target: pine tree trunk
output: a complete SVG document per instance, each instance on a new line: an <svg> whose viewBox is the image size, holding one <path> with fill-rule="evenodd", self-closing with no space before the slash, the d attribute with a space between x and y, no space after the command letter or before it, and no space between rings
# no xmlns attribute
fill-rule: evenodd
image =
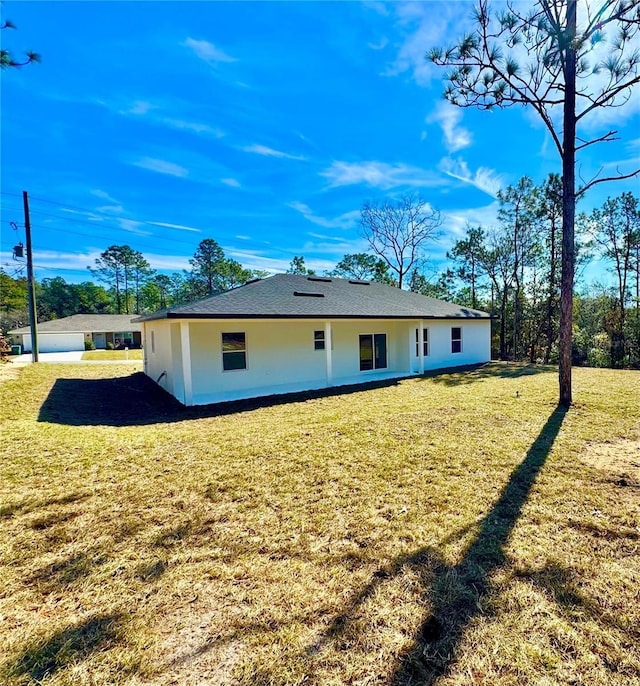
<svg viewBox="0 0 640 686"><path fill-rule="evenodd" d="M562 263L559 342L559 404L568 408L572 402L572 351L573 297L575 258L574 223L575 219L575 166L576 106L576 51L574 43L576 32L576 8L577 0L569 0L567 7L567 20L565 33L561 40L565 40L564 51L565 63L564 67L565 85L563 123L564 123L562 164L563 198L562 238Z"/></svg>
<svg viewBox="0 0 640 686"><path fill-rule="evenodd" d="M507 324L506 319L507 297L507 290L506 287L503 291L501 305L501 316L500 339L500 360L507 360L506 339L506 328Z"/></svg>

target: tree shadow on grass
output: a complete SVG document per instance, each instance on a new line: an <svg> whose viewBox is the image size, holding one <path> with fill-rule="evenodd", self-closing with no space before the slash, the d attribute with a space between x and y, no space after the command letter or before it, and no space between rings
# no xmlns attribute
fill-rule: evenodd
<svg viewBox="0 0 640 686"><path fill-rule="evenodd" d="M73 664L89 658L92 654L108 648L116 642L119 629L125 618L122 613L115 613L90 616L83 621L60 630L45 640L28 647L15 659L0 668L0 674L15 677L28 677L31 681L38 682Z"/></svg>
<svg viewBox="0 0 640 686"><path fill-rule="evenodd" d="M49 564L38 570L25 581L30 585L37 585L40 593L48 593L61 591L77 580L88 577L95 568L105 563L107 557L96 548L70 555Z"/></svg>
<svg viewBox="0 0 640 686"><path fill-rule="evenodd" d="M515 379L535 375L542 373L557 372L557 367L523 363L503 362L491 362L485 364L443 369L425 373L424 377L429 379L436 383L447 386L467 385L493 378Z"/></svg>
<svg viewBox="0 0 640 686"><path fill-rule="evenodd" d="M481 610L483 600L489 591L489 577L505 562L504 547L515 526L533 485L551 450L566 414L566 408L557 407L550 416L522 462L514 471L496 503L482 521L477 536L466 551L462 560L455 566L440 570L433 586L433 612L423 623L414 636L413 646L399 664L390 682L396 686L411 684L417 680L425 686L432 684L453 665L460 642L469 623Z"/></svg>
<svg viewBox="0 0 640 686"><path fill-rule="evenodd" d="M33 512L39 509L43 509L53 505L63 505L81 501L91 496L88 492L76 492L61 496L57 496L43 500L36 500L29 498L23 500L15 503L8 503L0 506L0 520L4 519L8 519L18 515L25 515Z"/></svg>
<svg viewBox="0 0 640 686"><path fill-rule="evenodd" d="M551 596L563 613L571 619L575 618L581 620L588 619L611 628L627 633L633 633L636 639L640 639L640 632L636 629L630 630L629 624L607 608L588 596L582 589L578 572L570 567L562 565L557 562L552 562L539 569L521 569L516 574L517 578L543 590Z"/></svg>
<svg viewBox="0 0 640 686"><path fill-rule="evenodd" d="M438 678L449 671L456 659L458 650L465 631L472 619L479 614L490 593L490 576L505 563L504 547L529 496L532 487L550 452L566 414L566 409L558 406L550 416L522 462L514 471L496 503L480 524L478 533L457 565L447 565L439 550L425 547L408 556L399 557L388 569L378 570L369 584L352 599L344 613L336 617L320 639L306 650L310 656L318 652L330 641L341 642L342 636L350 631L364 602L383 584L409 568L418 574L422 587L430 591L432 610L414 634L411 647L401 656L389 679L392 686L409 686L413 684L433 686Z"/></svg>

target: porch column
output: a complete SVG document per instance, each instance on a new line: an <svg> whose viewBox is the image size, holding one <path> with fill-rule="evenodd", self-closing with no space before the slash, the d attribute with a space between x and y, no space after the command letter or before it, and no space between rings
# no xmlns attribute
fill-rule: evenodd
<svg viewBox="0 0 640 686"><path fill-rule="evenodd" d="M189 323L185 322L180 322L181 349L182 355L182 370L184 390L184 403L187 407L192 405L192 376L191 361L190 340Z"/></svg>
<svg viewBox="0 0 640 686"><path fill-rule="evenodd" d="M409 342L409 367L408 371L410 374L415 373L413 359L415 355L415 338L414 329L415 323L409 322L408 336Z"/></svg>
<svg viewBox="0 0 640 686"><path fill-rule="evenodd" d="M424 373L424 321L421 319L418 323L418 349L419 371L420 375Z"/></svg>
<svg viewBox="0 0 640 686"><path fill-rule="evenodd" d="M143 356L143 372L148 375L148 352L150 352L150 347L147 346L147 332L146 323L142 321L142 330L141 334L142 338Z"/></svg>
<svg viewBox="0 0 640 686"><path fill-rule="evenodd" d="M333 381L332 368L332 329L331 322L326 321L324 325L325 341L326 372L327 385L331 386Z"/></svg>

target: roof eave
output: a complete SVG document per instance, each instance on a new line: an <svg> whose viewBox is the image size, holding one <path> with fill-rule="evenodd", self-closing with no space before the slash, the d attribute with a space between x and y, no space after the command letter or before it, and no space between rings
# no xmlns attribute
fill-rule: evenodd
<svg viewBox="0 0 640 686"><path fill-rule="evenodd" d="M476 316L470 315L437 315L415 314L401 314L397 315L383 314L370 315L364 314L337 314L333 313L320 314L300 313L296 314L292 313L287 314L279 313L186 313L168 312L161 315L142 318L135 320L141 322L156 321L164 319L171 319L175 320L184 319L215 320L242 319L336 319L405 320L451 320L455 321L466 320L476 321L481 320L490 320L493 316L486 314Z"/></svg>

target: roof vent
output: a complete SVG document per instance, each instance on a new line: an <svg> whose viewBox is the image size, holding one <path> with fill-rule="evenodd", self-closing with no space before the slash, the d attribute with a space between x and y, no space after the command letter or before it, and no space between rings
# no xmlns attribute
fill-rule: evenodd
<svg viewBox="0 0 640 686"><path fill-rule="evenodd" d="M350 284L359 285L370 285L370 282L368 281L351 279L349 281Z"/></svg>
<svg viewBox="0 0 640 686"><path fill-rule="evenodd" d="M295 296L302 297L310 297L321 298L325 297L324 294L320 293L310 292L306 292L294 291L293 295Z"/></svg>
<svg viewBox="0 0 640 686"><path fill-rule="evenodd" d="M309 276L308 275L307 280L311 281L320 282L328 282L328 283L332 282L332 279L327 277L313 276Z"/></svg>

